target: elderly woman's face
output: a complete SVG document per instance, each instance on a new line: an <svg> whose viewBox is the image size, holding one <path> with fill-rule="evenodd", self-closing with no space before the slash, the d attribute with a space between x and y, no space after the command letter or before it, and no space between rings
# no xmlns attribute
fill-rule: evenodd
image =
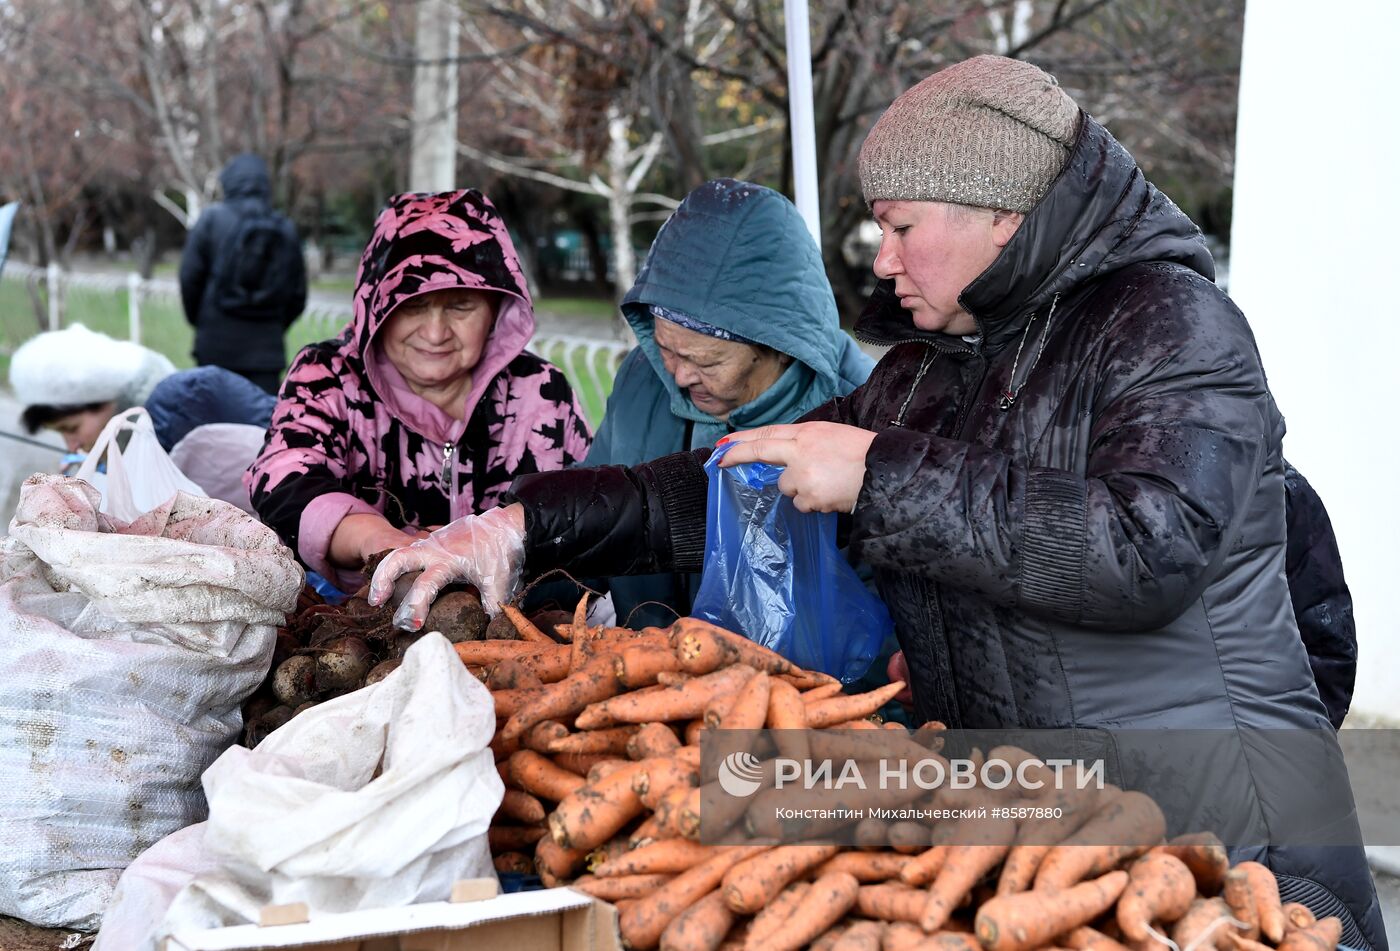
<svg viewBox="0 0 1400 951"><path fill-rule="evenodd" d="M734 410L756 399L778 380L790 360L773 350L739 342L718 339L690 330L659 317L655 319L654 336L666 369L699 411L723 420Z"/></svg>
<svg viewBox="0 0 1400 951"><path fill-rule="evenodd" d="M496 295L479 291L455 288L422 294L405 301L393 310L380 333L384 353L413 389L420 392L443 387L469 375L481 358L496 316Z"/></svg>

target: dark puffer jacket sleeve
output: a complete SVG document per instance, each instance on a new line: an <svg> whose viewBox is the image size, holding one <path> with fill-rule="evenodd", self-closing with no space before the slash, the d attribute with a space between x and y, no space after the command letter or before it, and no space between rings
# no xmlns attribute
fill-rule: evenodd
<svg viewBox="0 0 1400 951"><path fill-rule="evenodd" d="M1284 465L1287 511L1286 573L1295 616L1321 698L1332 726L1339 729L1349 709L1355 684L1357 661L1357 642L1352 600L1345 578L1337 542L1323 502L1307 480L1292 465Z"/></svg>
<svg viewBox="0 0 1400 951"><path fill-rule="evenodd" d="M934 580L977 592L999 604L1095 629L1127 632L1158 629L1179 615L1209 583L1233 543L1266 462L1271 403L1249 331L1237 309L1200 278L1163 276L1121 299L1112 292L1100 313L1116 314L1100 343L1086 473L1030 466L1006 453L966 442L904 430L888 430L877 436L867 457L867 474L857 508L854 541L858 555L877 568L921 571ZM1166 352L1140 345L1155 334L1174 342Z"/></svg>
<svg viewBox="0 0 1400 951"><path fill-rule="evenodd" d="M525 572L529 577L557 567L578 574L613 576L667 571L690 572L701 570L704 552L707 482L703 468L709 449L665 456L631 468L610 466L533 474L516 478L502 503L520 502L525 510L527 531Z"/></svg>

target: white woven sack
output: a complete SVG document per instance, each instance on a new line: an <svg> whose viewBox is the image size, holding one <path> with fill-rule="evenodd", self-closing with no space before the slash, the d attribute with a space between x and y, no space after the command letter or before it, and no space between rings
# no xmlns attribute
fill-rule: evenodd
<svg viewBox="0 0 1400 951"><path fill-rule="evenodd" d="M93 951L153 951L168 934L255 921L262 905L306 902L315 915L447 899L455 880L494 875L485 833L504 791L489 746L495 727L494 707L486 688L468 673L443 635L430 632L408 648L403 665L380 682L310 708L264 739L253 751L234 746L203 776L210 807L209 822L171 837L132 864L122 879Z"/></svg>
<svg viewBox="0 0 1400 951"><path fill-rule="evenodd" d="M99 514L99 493L82 480L42 474L25 481L9 536L0 541L0 909L1 913L50 927L95 928L122 869L161 837L203 818L207 809L198 779L241 730L240 702L263 680L271 660L276 628L293 605L304 578L292 555L268 529L224 502L178 494L130 524Z"/></svg>

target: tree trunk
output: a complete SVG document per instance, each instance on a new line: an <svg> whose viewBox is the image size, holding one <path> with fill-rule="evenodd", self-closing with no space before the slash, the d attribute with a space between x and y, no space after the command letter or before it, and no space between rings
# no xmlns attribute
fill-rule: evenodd
<svg viewBox="0 0 1400 951"><path fill-rule="evenodd" d="M628 159L630 120L622 115L621 110L615 105L609 107L608 125L609 143L607 155L609 195L608 199L614 257L614 296L619 301L636 280L636 261L631 239L630 220L633 194L628 181L629 176Z"/></svg>

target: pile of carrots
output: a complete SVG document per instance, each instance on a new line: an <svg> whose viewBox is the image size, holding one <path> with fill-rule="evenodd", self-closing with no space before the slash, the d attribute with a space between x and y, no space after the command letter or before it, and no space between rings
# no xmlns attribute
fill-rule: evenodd
<svg viewBox="0 0 1400 951"><path fill-rule="evenodd" d="M635 951L797 951L1028 951L1042 947L1085 951L1221 951L1335 951L1342 928L1337 918L1316 919L1304 905L1282 903L1272 872L1255 862L1229 867L1224 846L1210 833L1164 841L1165 819L1149 796L1109 788L1065 801L1059 820L941 820L934 825L863 820L847 838L861 844L781 844L771 822L772 798L706 797L700 774L700 737L704 730L781 730L786 756L831 756L861 745L857 731L895 728L874 719L903 683L852 696L826 675L805 671L747 639L694 618L683 618L667 629L590 628L581 602L572 622L545 633L508 607L521 639L468 641L455 645L461 659L491 690L499 723L492 750L507 791L489 834L497 870L537 873L548 886L565 884L617 905L622 942ZM941 805L1010 802L1016 791L915 791ZM904 735L925 756L940 749L939 723ZM701 801L726 815L707 814L706 841L699 842ZM734 837L715 837L716 829L733 827ZM1005 747L997 756L1028 755Z"/></svg>

